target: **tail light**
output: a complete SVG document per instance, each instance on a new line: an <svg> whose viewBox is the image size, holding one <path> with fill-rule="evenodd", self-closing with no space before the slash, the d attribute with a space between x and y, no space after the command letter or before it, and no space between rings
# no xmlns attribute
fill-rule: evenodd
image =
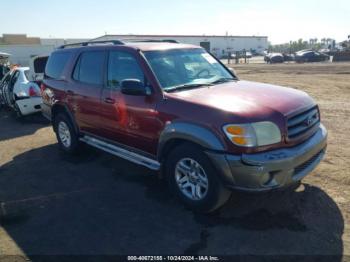
<svg viewBox="0 0 350 262"><path fill-rule="evenodd" d="M40 93L38 92L34 86L30 86L29 89L29 96L31 97L35 97L40 96Z"/></svg>

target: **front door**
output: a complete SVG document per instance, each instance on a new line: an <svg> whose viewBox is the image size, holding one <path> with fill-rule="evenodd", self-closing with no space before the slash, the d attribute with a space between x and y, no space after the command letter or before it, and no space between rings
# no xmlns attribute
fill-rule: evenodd
<svg viewBox="0 0 350 262"><path fill-rule="evenodd" d="M81 54L75 67L70 86L70 88L67 92L68 99L71 106L77 122L81 130L82 131L97 135L101 135L100 124L100 117L101 95L103 83L103 71L106 56L106 52L102 51L86 51Z"/></svg>
<svg viewBox="0 0 350 262"><path fill-rule="evenodd" d="M153 154L156 152L156 142L161 124L157 119L155 99L154 95L144 96L134 96L121 93L121 82L126 79L137 79L148 86L148 82L144 74L139 62L133 54L125 51L110 51L108 59L107 82L101 96L101 128L103 128L104 136L118 143Z"/></svg>

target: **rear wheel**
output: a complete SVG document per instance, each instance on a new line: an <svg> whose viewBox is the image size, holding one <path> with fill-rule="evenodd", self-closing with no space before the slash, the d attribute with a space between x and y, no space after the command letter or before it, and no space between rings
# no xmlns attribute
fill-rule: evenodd
<svg viewBox="0 0 350 262"><path fill-rule="evenodd" d="M225 188L220 180L216 171L209 159L200 148L190 144L184 144L174 149L169 155L167 159L165 168L167 180L170 187L177 197L188 207L194 210L207 213L215 210L222 206L227 201L232 192Z"/></svg>
<svg viewBox="0 0 350 262"><path fill-rule="evenodd" d="M64 151L68 153L72 154L77 152L79 148L79 137L70 120L65 114L59 114L55 117L54 122L54 128L58 142L60 148Z"/></svg>
<svg viewBox="0 0 350 262"><path fill-rule="evenodd" d="M19 107L15 101L14 106L14 110L17 118L21 118L23 116L21 111Z"/></svg>

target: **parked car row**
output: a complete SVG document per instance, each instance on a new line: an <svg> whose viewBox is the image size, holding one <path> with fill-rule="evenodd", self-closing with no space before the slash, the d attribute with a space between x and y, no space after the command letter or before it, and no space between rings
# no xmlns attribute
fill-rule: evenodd
<svg viewBox="0 0 350 262"><path fill-rule="evenodd" d="M270 63L281 63L290 61L294 61L298 63L313 62L318 62L325 61L329 60L329 55L315 51L309 50L304 50L300 51L295 53L296 54L275 53L270 53L266 54L264 58L265 62Z"/></svg>
<svg viewBox="0 0 350 262"><path fill-rule="evenodd" d="M16 112L17 116L23 116L39 112L41 112L42 102L40 86L48 56L43 57L39 57L32 59L32 67L15 67L6 74L2 79L0 83L0 99L2 104L12 109Z"/></svg>

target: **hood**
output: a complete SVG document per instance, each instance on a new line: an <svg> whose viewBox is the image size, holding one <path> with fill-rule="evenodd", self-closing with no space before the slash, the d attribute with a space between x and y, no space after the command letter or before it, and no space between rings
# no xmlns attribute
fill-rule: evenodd
<svg viewBox="0 0 350 262"><path fill-rule="evenodd" d="M205 106L210 107L244 116L253 116L270 114L273 111L285 115L292 113L301 109L315 104L315 102L304 92L291 88L282 87L274 85L239 80L234 82L230 82L213 86L182 91L166 94L169 96Z"/></svg>

